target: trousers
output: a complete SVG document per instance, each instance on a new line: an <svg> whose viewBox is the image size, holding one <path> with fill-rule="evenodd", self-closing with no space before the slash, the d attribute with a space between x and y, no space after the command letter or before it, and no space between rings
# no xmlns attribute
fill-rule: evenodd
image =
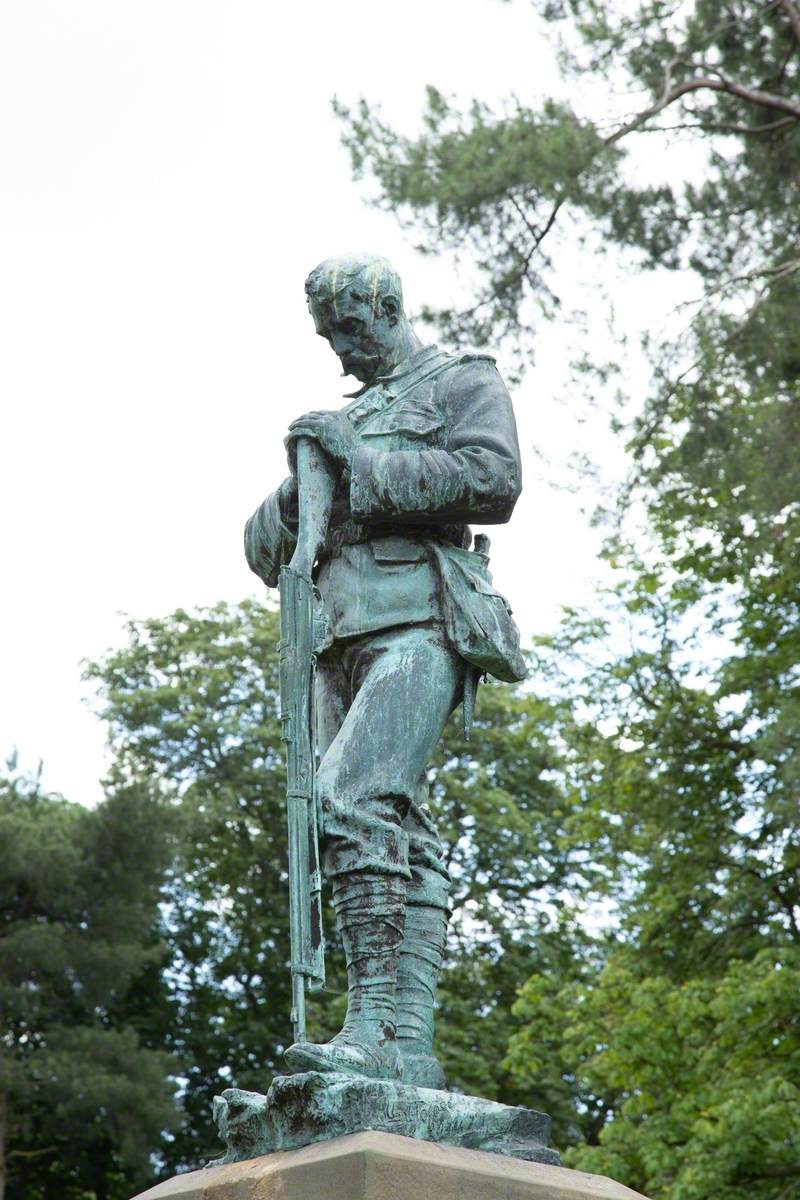
<svg viewBox="0 0 800 1200"><path fill-rule="evenodd" d="M317 736L320 758L317 783L322 815L322 855L326 875L331 878L361 871L400 876L407 880L407 903L447 908L451 883L442 845L427 806L428 792L426 769L446 723L462 694L464 666L458 654L449 646L439 623L397 627L338 642L317 661Z"/></svg>

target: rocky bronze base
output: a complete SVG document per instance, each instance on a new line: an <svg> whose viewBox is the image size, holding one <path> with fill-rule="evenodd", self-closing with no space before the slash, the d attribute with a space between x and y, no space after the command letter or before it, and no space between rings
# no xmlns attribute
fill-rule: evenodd
<svg viewBox="0 0 800 1200"><path fill-rule="evenodd" d="M276 1077L266 1095L230 1088L214 1100L214 1116L227 1152L212 1165L225 1165L283 1150L292 1150L345 1135L368 1131L380 1131L443 1145L473 1149L556 1166L561 1163L557 1151L547 1148L551 1123L547 1115L520 1107L512 1107L470 1096L342 1074L313 1072Z"/></svg>
<svg viewBox="0 0 800 1200"><path fill-rule="evenodd" d="M464 1149L443 1146L384 1133L369 1132L351 1135L298 1150L279 1152L245 1162L208 1168L174 1177L141 1194L136 1200L645 1200L640 1194L607 1178L553 1166Z"/></svg>

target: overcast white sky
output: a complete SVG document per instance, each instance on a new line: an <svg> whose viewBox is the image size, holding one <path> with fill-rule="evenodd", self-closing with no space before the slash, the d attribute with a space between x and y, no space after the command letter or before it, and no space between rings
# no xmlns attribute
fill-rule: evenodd
<svg viewBox="0 0 800 1200"><path fill-rule="evenodd" d="M306 313L302 282L310 268L329 254L360 247L386 253L401 271L410 306L455 294L453 264L419 257L392 217L367 208L351 176L329 99L380 99L389 118L412 130L427 81L463 95L498 99L512 90L527 99L559 89L551 50L535 29L529 6L486 0L301 0L281 5L259 0L20 0L0 6L0 392L3 404L2 529L0 755L17 746L25 767L44 759L44 785L86 803L98 799L105 731L85 705L79 662L120 641L121 613L142 616L264 593L242 558L243 520L284 475L282 438L290 418L311 407L335 407L348 385ZM562 457L586 439L564 394L565 336L548 328L515 403L526 463L525 493L510 526L493 532L495 580L511 600L525 636L552 628L560 605L588 599L598 541L581 510L582 497L548 487L532 448ZM630 282L618 292L623 321L653 321L665 299ZM577 286L596 266L575 253L564 258Z"/></svg>

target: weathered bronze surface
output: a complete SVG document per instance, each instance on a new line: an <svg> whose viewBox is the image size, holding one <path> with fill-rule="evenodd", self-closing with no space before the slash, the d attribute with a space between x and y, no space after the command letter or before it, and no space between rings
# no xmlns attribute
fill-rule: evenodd
<svg viewBox="0 0 800 1200"><path fill-rule="evenodd" d="M416 1136L428 1137L444 1111L475 1123L475 1142L490 1109L467 1097L441 1107L445 1080L433 1048L433 1003L445 946L450 882L441 845L427 805L426 768L448 718L461 702L469 726L477 681L484 672L506 681L523 679L525 667L510 610L493 586L488 567L488 538L473 539L468 525L508 522L521 489L520 455L511 400L490 355L448 353L418 340L405 315L400 280L384 258L348 256L327 260L309 275L305 291L316 328L361 386L341 409L310 412L291 423L286 443L291 473L248 520L245 535L247 562L267 585L281 587L282 621L281 665L282 713L288 754L294 1043L285 1054L289 1069L316 1081L331 1073L331 1087L313 1087L314 1103L341 1134L365 1080L390 1081L410 1113L412 1086L439 1091L420 1092L422 1108L439 1105L440 1117L419 1118ZM303 992L324 979L316 845L331 892L348 968L348 1010L342 1031L324 1045L306 1041ZM273 1126L279 1098L307 1094L278 1079L271 1092Z"/></svg>
<svg viewBox="0 0 800 1200"><path fill-rule="evenodd" d="M547 1148L551 1120L544 1114L473 1097L382 1080L369 1080L353 1075L311 1072L275 1078L266 1096L231 1088L215 1100L215 1115L228 1149L219 1164L240 1161L275 1151L292 1149L355 1132L370 1130L393 1133L448 1145L477 1149L559 1166L559 1154Z"/></svg>

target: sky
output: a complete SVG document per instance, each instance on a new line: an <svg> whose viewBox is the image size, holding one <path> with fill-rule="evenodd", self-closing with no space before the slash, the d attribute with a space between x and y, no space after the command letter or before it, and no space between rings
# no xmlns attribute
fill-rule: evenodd
<svg viewBox="0 0 800 1200"><path fill-rule="evenodd" d="M402 275L409 307L459 298L460 275L452 261L421 256L391 215L366 206L364 187L354 184L330 99L380 101L385 116L407 132L415 129L427 82L446 92L498 102L512 91L529 101L561 90L551 47L535 26L529 6L486 0L404 0L403 6L372 0L298 0L288 6L245 0L30 0L0 7L0 387L3 463L0 475L0 532L5 578L0 608L0 755L16 749L23 768L43 763L43 786L84 803L96 803L105 766L104 733L81 677L81 662L121 643L123 619L265 594L242 557L244 519L285 474L283 437L290 419L312 408L337 407L353 385L311 325L302 288L307 271L330 254L366 248L389 256ZM554 628L560 605L590 603L600 535L589 525L587 496L553 485L554 469L588 444L616 470L615 448L597 425L580 424L568 393L566 333L549 327L515 396L526 487L510 526L492 529L494 582L510 599L525 639ZM666 295L621 274L615 300L629 329L659 319ZM578 295L594 266L567 245L562 254L563 288ZM628 363L633 378L643 387L642 367Z"/></svg>

